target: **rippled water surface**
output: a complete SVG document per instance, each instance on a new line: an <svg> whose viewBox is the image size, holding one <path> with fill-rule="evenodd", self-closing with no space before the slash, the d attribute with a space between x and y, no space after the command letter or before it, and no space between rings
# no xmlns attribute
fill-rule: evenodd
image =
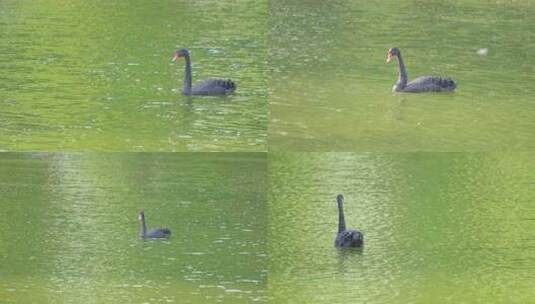
<svg viewBox="0 0 535 304"><path fill-rule="evenodd" d="M386 1L289 1L275 0L270 2L270 97L271 111L269 136L270 150L279 151L457 151L476 151L502 149L531 150L535 148L535 74L532 52L535 46L535 1L505 1L469 0L425 1L415 0L398 2ZM395 94L390 91L397 79L397 63L385 64L387 50L394 46L400 47L411 79L428 74L453 77L459 84L455 94Z"/></svg>
<svg viewBox="0 0 535 304"><path fill-rule="evenodd" d="M5 154L0 154L0 243L0 298L2 303L247 303L264 302L267 271L267 257L265 239L266 216L265 201L265 156L253 154L32 154ZM138 210L145 208L148 229L167 227L173 232L169 241L142 241L139 236Z"/></svg>
<svg viewBox="0 0 535 304"><path fill-rule="evenodd" d="M83 150L116 151L265 151L267 133L266 26L268 11L266 1L53 1L3 0L0 4L0 140L0 150L21 151L78 151ZM172 53L179 47L188 47L192 53L194 81L214 77L232 78L239 85L236 94L226 98L203 97L187 98L181 95L184 61L177 64L171 62Z"/></svg>
<svg viewBox="0 0 535 304"><path fill-rule="evenodd" d="M271 188L269 196L269 273L268 288L272 303L531 303L535 297L533 285L535 278L535 163L534 155L522 154L464 154L442 153L404 154L310 154L274 154L270 156ZM346 195L345 214L348 227L358 228L365 234L365 247L361 250L338 250L333 247L338 218L335 197L339 193Z"/></svg>

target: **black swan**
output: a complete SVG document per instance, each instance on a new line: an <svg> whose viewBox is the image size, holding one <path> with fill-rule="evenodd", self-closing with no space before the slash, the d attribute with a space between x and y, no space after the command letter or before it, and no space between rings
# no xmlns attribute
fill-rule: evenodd
<svg viewBox="0 0 535 304"><path fill-rule="evenodd" d="M338 232L335 241L335 247L362 247L364 240L363 234L359 231L355 230L346 230L344 214L343 209L343 204L344 198L341 194L337 196L338 209L339 213L339 219Z"/></svg>
<svg viewBox="0 0 535 304"><path fill-rule="evenodd" d="M170 230L166 228L157 229L147 232L147 227L146 227L144 211L142 209L139 214L139 219L141 226L140 234L141 238L145 239L150 238L169 238L171 234Z"/></svg>
<svg viewBox="0 0 535 304"><path fill-rule="evenodd" d="M393 58L397 58L399 66L399 77L397 82L393 88L393 92L409 92L413 93L453 91L456 87L455 81L450 78L445 78L434 76L425 76L419 77L408 83L408 77L399 49L394 47L388 51L387 58L387 63L391 61Z"/></svg>
<svg viewBox="0 0 535 304"><path fill-rule="evenodd" d="M234 92L236 88L236 84L232 80L228 79L227 80L221 79L209 79L201 82L192 87L191 62L189 51L185 48L182 49L178 50L174 53L174 55L171 61L175 61L180 58L185 58L185 72L183 90L183 95L203 95L207 96L226 95L230 94Z"/></svg>

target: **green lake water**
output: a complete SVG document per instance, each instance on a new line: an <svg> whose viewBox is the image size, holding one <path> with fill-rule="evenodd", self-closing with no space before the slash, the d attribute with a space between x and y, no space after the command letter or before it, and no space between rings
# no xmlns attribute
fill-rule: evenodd
<svg viewBox="0 0 535 304"><path fill-rule="evenodd" d="M535 138L535 0L356 1L284 0L146 0L118 1L0 0L0 277L0 303L330 303L531 303L535 297ZM385 63L388 48L400 48L411 79L426 75L450 76L459 84L455 93L403 94L391 92L398 73L396 62ZM181 95L185 61L171 62L174 50L186 47L191 51L194 83L209 78L232 78L237 84L237 93L224 97L188 97ZM344 193L347 225L364 232L365 246L357 250L338 250L333 246L337 227L336 194ZM149 229L168 227L173 233L169 240L145 241L140 238L138 212L144 208Z"/></svg>
<svg viewBox="0 0 535 304"><path fill-rule="evenodd" d="M270 173L268 246L269 254L268 292L272 303L532 303L535 298L535 204L535 159L533 154L416 153L412 154L292 153L276 153L270 155L269 168ZM365 243L362 250L338 250L333 246L338 223L336 196L339 192L345 195L345 215L348 228L356 228L364 233Z"/></svg>
<svg viewBox="0 0 535 304"><path fill-rule="evenodd" d="M459 151L520 150L529 151L535 149L535 74L532 51L535 47L535 1L451 1L320 1L316 0L298 1L270 1L269 36L270 71L269 76L270 101L269 150L274 151L364 151L391 152L422 151ZM397 94L390 91L397 79L397 62L385 63L387 50L395 46L400 48L408 70L409 80L426 74L448 76L458 81L458 90L452 94ZM488 48L488 55L479 55L478 50Z"/></svg>
<svg viewBox="0 0 535 304"><path fill-rule="evenodd" d="M0 4L0 140L0 150L15 151L266 151L268 113L266 77L267 57L266 37L268 8L266 1L56 1L2 0ZM187 98L181 95L184 61L172 64L171 60L174 50L188 46L193 58L193 81L216 77L233 79L239 85L236 94L227 98L201 97Z"/></svg>
<svg viewBox="0 0 535 304"><path fill-rule="evenodd" d="M262 154L18 154L2 153L0 157L0 259L0 302L5 303L250 303L264 301L267 277L266 220L265 195L266 157ZM138 211L144 207L148 228L169 228L173 233L168 241L142 241L139 236Z"/></svg>

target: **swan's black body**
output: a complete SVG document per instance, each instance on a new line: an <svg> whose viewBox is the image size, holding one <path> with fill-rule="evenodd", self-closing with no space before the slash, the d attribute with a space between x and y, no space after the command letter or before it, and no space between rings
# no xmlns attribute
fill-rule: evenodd
<svg viewBox="0 0 535 304"><path fill-rule="evenodd" d="M393 87L393 92L407 92L412 93L435 92L446 92L455 90L456 86L455 81L450 78L444 78L436 76L425 76L419 77L409 83L405 66L399 49L394 47L389 50L387 56L387 62L391 62L392 58L397 58L399 67L399 75L397 83Z"/></svg>
<svg viewBox="0 0 535 304"><path fill-rule="evenodd" d="M360 231L354 230L346 230L344 214L343 209L343 202L344 198L341 194L337 196L337 200L339 215L339 219L338 232L336 236L335 243L335 247L359 247L363 246L364 239L363 235Z"/></svg>
<svg viewBox="0 0 535 304"><path fill-rule="evenodd" d="M144 239L154 239L169 238L171 234L170 230L166 228L157 229L147 232L147 227L146 227L144 211L142 209L139 214L139 218L141 226L140 231L140 237Z"/></svg>
<svg viewBox="0 0 535 304"><path fill-rule="evenodd" d="M232 80L228 79L209 79L201 82L192 87L192 83L191 60L189 52L187 49L183 48L175 52L172 60L175 61L180 58L185 58L185 72L183 90L183 95L194 95L215 96L226 95L230 94L234 92L236 88L236 84Z"/></svg>

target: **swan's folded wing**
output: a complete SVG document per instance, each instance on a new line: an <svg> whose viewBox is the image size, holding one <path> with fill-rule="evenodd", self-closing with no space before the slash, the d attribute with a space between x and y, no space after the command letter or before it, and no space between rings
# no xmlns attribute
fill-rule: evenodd
<svg viewBox="0 0 535 304"><path fill-rule="evenodd" d="M347 235L346 238L353 241L359 241L363 239L363 236L361 232L353 230L349 230Z"/></svg>
<svg viewBox="0 0 535 304"><path fill-rule="evenodd" d="M151 231L147 233L147 237L152 238L167 238L170 236L171 232L170 230L166 228L161 228L163 229L156 229Z"/></svg>
<svg viewBox="0 0 535 304"><path fill-rule="evenodd" d="M236 88L236 84L232 80L228 79L227 80L221 79L209 79L196 84L192 89L193 95L225 95L234 92Z"/></svg>
<svg viewBox="0 0 535 304"><path fill-rule="evenodd" d="M408 92L441 91L453 91L456 87L456 83L450 78L446 78L435 76L423 76L415 79L407 84L403 91Z"/></svg>
<svg viewBox="0 0 535 304"><path fill-rule="evenodd" d="M335 244L339 246L359 246L362 244L363 240L363 235L361 232L354 230L346 230L341 232L337 235L337 236Z"/></svg>

